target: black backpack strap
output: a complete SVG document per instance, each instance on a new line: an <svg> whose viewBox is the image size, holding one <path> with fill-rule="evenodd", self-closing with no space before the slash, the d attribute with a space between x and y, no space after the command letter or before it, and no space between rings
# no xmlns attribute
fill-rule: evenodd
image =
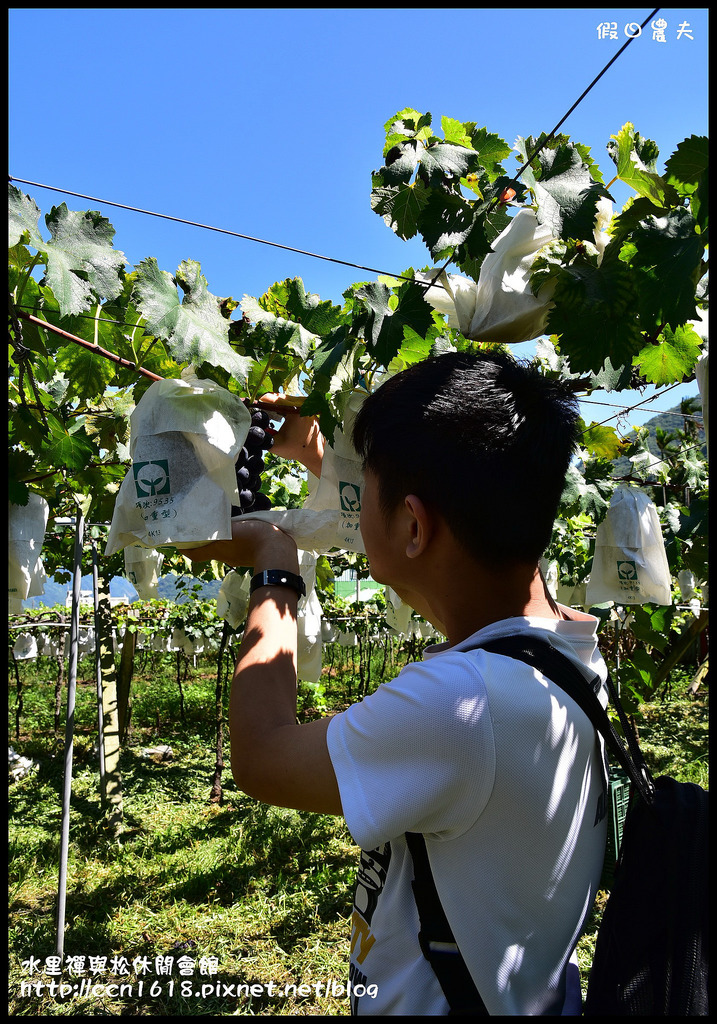
<svg viewBox="0 0 717 1024"><path fill-rule="evenodd" d="M419 942L424 956L432 966L450 1007L450 1015L489 1015L458 948L438 895L429 862L424 837L419 833L406 833L406 841L414 863L414 880L412 884L420 921Z"/></svg>
<svg viewBox="0 0 717 1024"><path fill-rule="evenodd" d="M506 636L480 644L475 647L522 661L537 669L555 683L577 703L604 738L607 744L645 802L651 804L654 791L654 783L613 683L608 674L608 687L611 700L618 713L629 749L625 747L597 696L601 685L597 676L590 682L578 668L546 639L522 635ZM423 835L415 833L406 833L406 839L414 864L414 880L412 884L420 922L419 942L424 956L432 966L449 1003L451 1015L489 1015L463 959L440 901L432 874Z"/></svg>
<svg viewBox="0 0 717 1024"><path fill-rule="evenodd" d="M521 634L498 638L476 646L488 651L521 660L536 668L554 682L577 703L604 738L609 749L629 778L645 803L651 804L654 792L654 781L641 752L636 737L620 701L615 685L608 673L607 682L611 702L618 714L627 744L627 748L621 739L597 696L600 686L600 680L596 675L591 684L569 658L553 646L549 640Z"/></svg>

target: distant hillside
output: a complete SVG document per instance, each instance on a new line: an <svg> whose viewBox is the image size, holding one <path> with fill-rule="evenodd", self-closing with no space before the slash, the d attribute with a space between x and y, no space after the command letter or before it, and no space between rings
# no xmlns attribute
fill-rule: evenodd
<svg viewBox="0 0 717 1024"><path fill-rule="evenodd" d="M174 574L161 575L158 584L159 595L161 599L182 603L192 599L209 600L215 599L222 582L217 580L209 582L197 580L189 580L185 577L180 577ZM178 590L175 583L181 578L185 579L189 587L183 587ZM190 589L193 583L199 584L199 588L196 592Z"/></svg>
<svg viewBox="0 0 717 1024"><path fill-rule="evenodd" d="M176 584L180 577L173 574L168 574L160 577L158 588L160 599L181 603L197 597L204 600L216 598L220 585L220 581L205 582L197 580L193 581L200 584L200 591L187 593L185 588L177 589ZM71 585L57 583L53 578L45 582L45 591L43 595L23 600L23 609L58 605L65 606ZM129 604L139 599L137 592L133 585L123 577L117 576L112 579L110 586L110 596L115 599L124 598ZM92 591L92 575L85 575L81 581L81 591Z"/></svg>
<svg viewBox="0 0 717 1024"><path fill-rule="evenodd" d="M656 432L658 428L670 433L684 429L685 420L679 405L671 409L656 415L644 424L649 430L648 447L652 454L659 457L660 453L656 440ZM631 464L628 458L621 458L614 461L615 471L615 476L624 476L630 474ZM698 439L702 446L706 457L706 446L704 430L700 420L698 432ZM697 399L694 411L691 415L702 416L702 410L701 399L696 395ZM626 436L633 439L636 432L632 431Z"/></svg>

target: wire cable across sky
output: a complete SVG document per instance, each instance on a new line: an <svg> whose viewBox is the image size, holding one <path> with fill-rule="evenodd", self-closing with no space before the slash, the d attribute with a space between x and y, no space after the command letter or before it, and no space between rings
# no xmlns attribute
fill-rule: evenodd
<svg viewBox="0 0 717 1024"><path fill-rule="evenodd" d="M96 197L51 185L10 175L8 180L69 195L89 201L184 224L190 226L212 231L249 241L278 248L317 259L401 280L415 280L404 276L331 256L316 253L311 251L266 239L168 214L142 209L132 205ZM515 175L515 179L519 178L531 162L548 143L571 114L608 70L640 33L629 38L613 56L562 117ZM640 31L661 10L656 7L640 25ZM417 282L428 288L428 282ZM450 258L442 269L450 263Z"/></svg>

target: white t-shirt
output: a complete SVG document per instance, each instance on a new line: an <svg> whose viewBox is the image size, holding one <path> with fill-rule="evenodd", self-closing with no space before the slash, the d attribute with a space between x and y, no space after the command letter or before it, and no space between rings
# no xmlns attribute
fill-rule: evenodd
<svg viewBox="0 0 717 1024"><path fill-rule="evenodd" d="M606 669L597 648L596 618L571 611L572 621L518 617L495 622L452 648L445 644L427 649L423 662L409 665L395 678L329 722L328 744L348 828L362 850L352 920L350 977L352 1013L364 1015L446 1015L448 1006L437 979L418 946L418 916L411 887L413 867L404 832L423 832L438 893L459 947L490 1015L580 1014L580 993L567 965L596 894L603 863L607 830L603 747L587 717L561 689L521 661L470 648L479 642L507 635L544 633L590 677L597 674L605 681Z"/></svg>

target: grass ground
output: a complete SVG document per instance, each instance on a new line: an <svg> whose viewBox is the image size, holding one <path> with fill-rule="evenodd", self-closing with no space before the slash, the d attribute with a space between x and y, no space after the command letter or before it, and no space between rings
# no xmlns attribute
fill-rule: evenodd
<svg viewBox="0 0 717 1024"><path fill-rule="evenodd" d="M341 819L267 807L239 793L225 770L222 802L208 802L215 758L213 746L214 669L200 661L183 685L186 723L179 722L175 664L170 656L154 656L135 677L131 736L121 755L125 827L118 839L107 830L99 796L93 668L81 661L77 703L63 971L51 974L56 946L55 910L57 898L64 741L52 731L53 685L51 663L43 659L20 666L25 700L19 738L15 736L14 686L10 688L9 735L15 750L38 765L9 789L10 1015L160 1015L349 1015L345 995L352 891L357 852ZM707 690L689 699L676 691L667 702L643 707L641 741L656 767L707 786ZM345 700L345 682L339 674L326 682L321 705L333 708ZM601 900L578 949L584 977L589 967ZM162 743L172 747L172 760L156 762L142 755L143 748Z"/></svg>

